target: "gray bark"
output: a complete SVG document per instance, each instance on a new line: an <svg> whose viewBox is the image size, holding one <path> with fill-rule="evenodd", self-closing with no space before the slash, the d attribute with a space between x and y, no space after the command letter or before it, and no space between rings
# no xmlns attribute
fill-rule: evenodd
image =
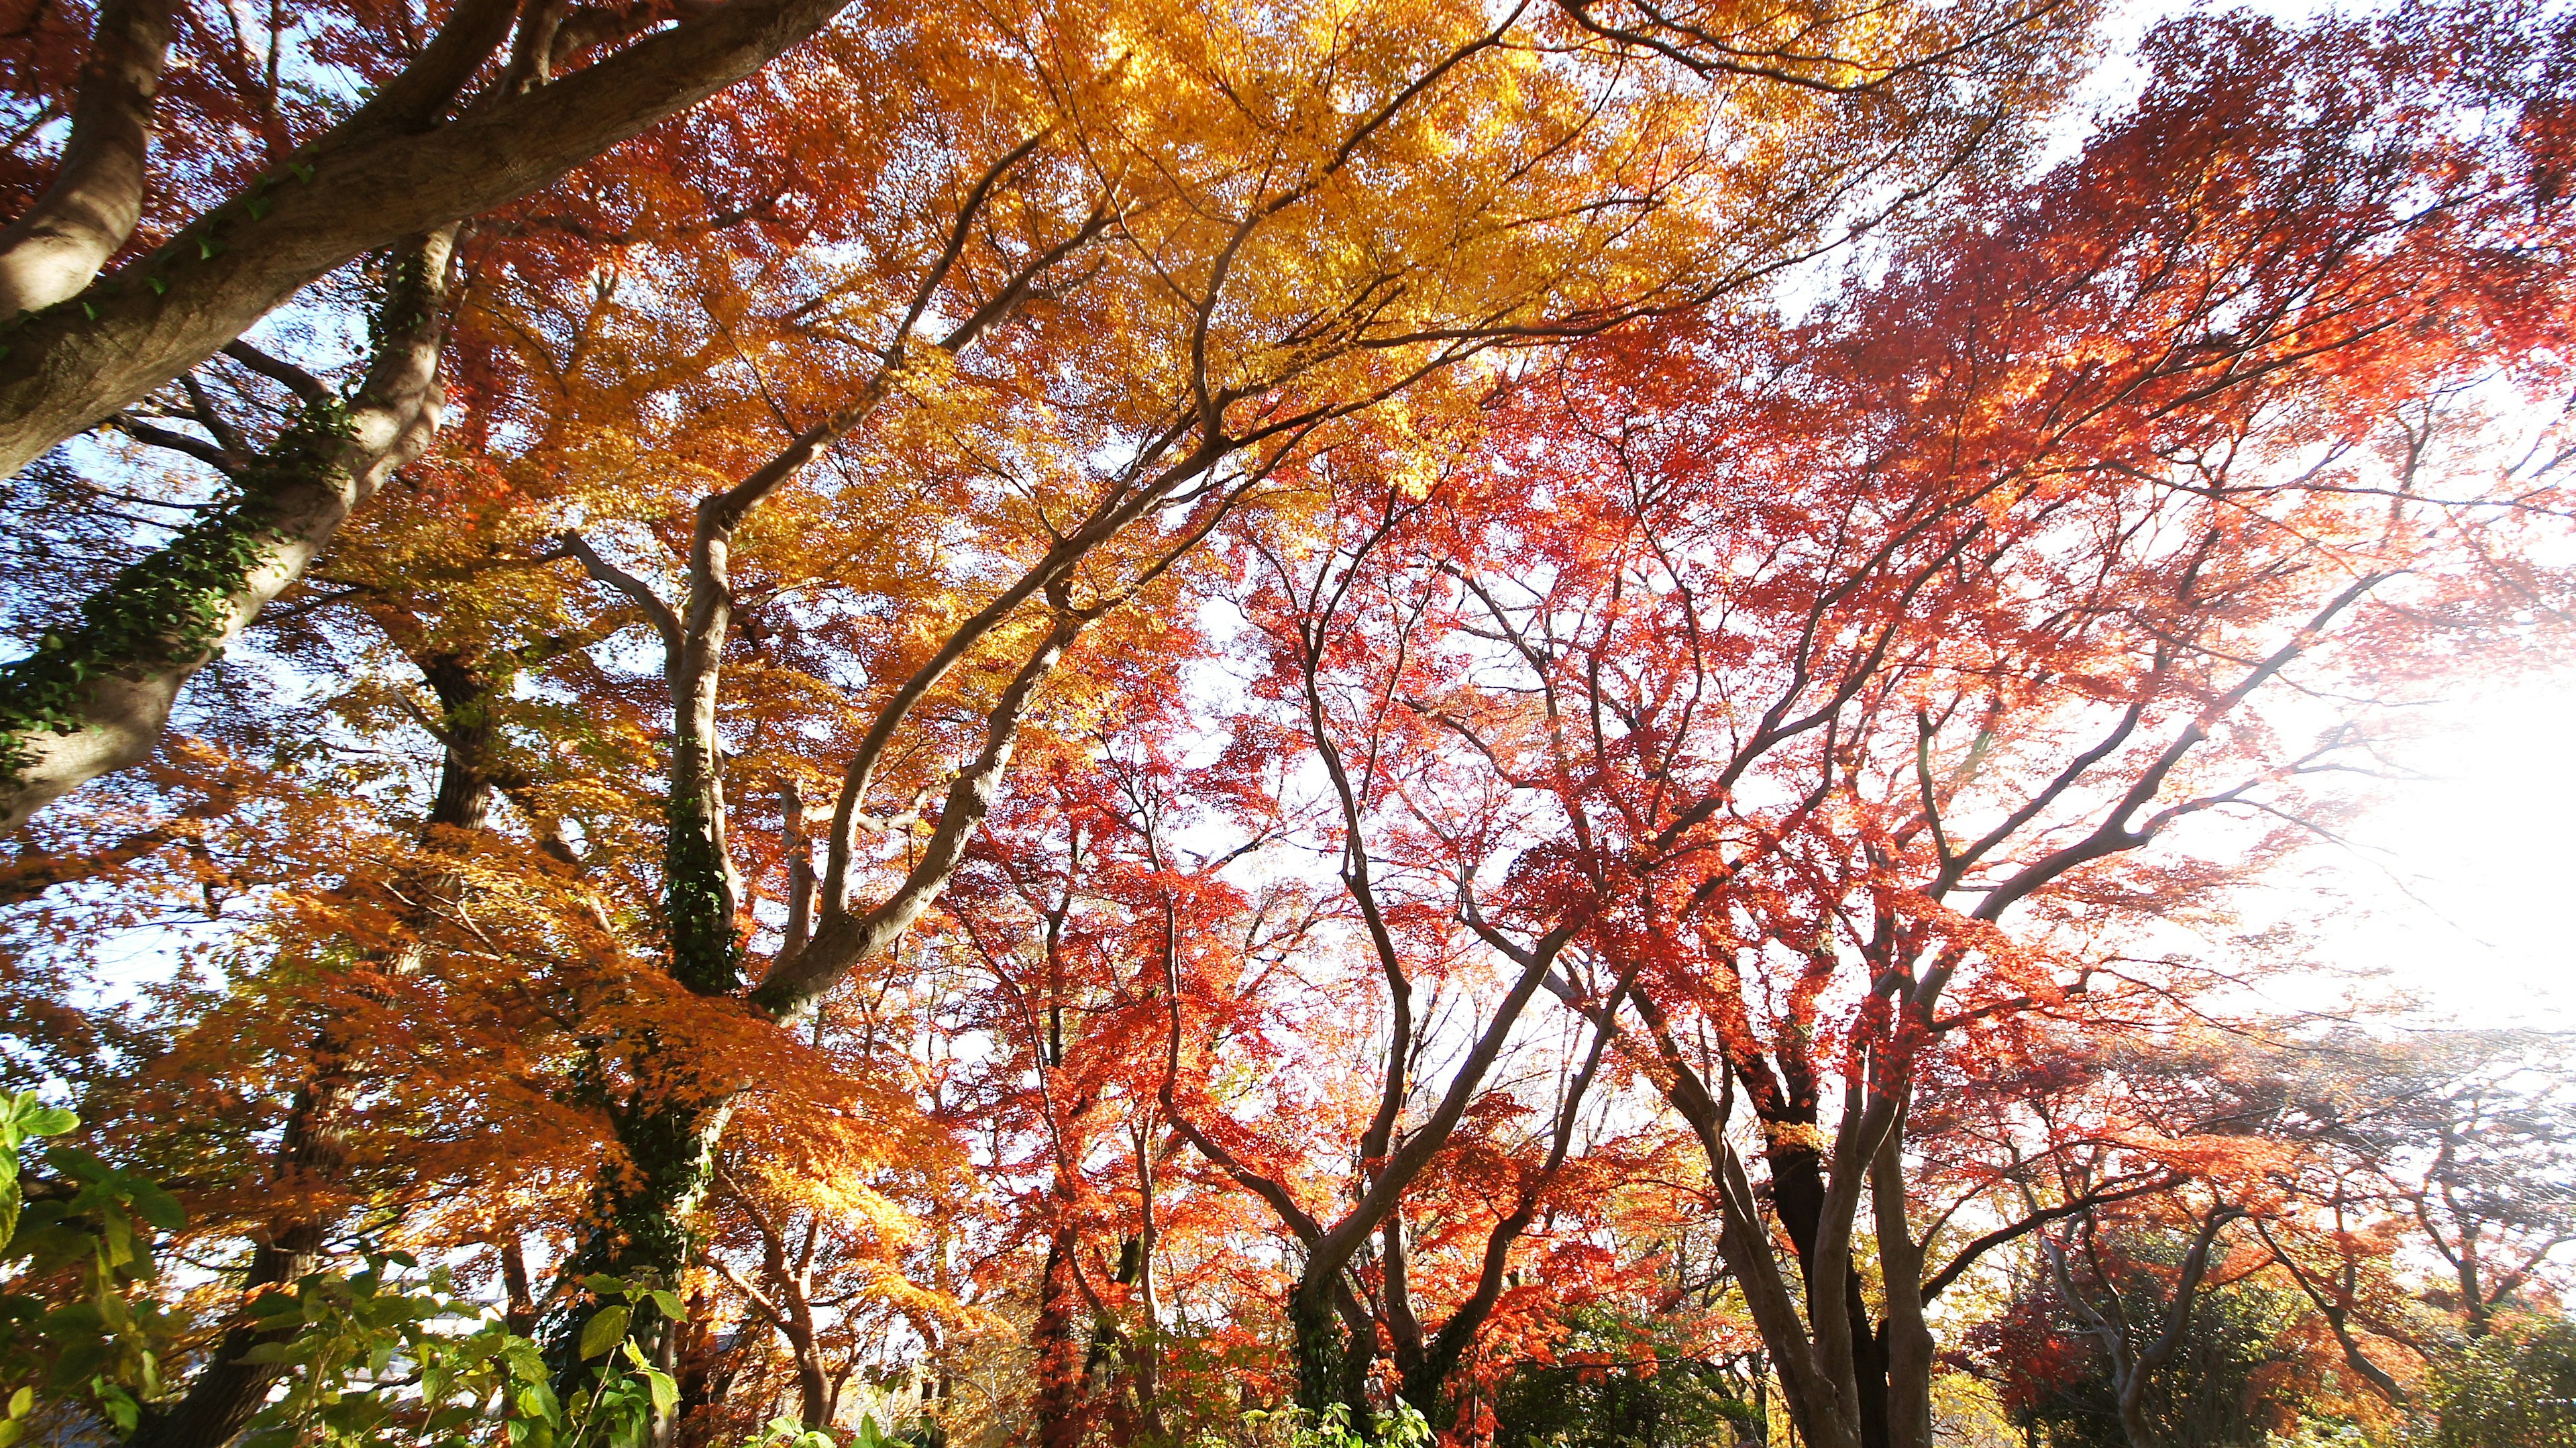
<svg viewBox="0 0 2576 1448"><path fill-rule="evenodd" d="M65 630L59 650L39 653L0 670L0 727L13 736L0 785L0 835L14 830L44 805L90 779L149 757L181 688L205 663L238 638L264 606L297 581L351 511L428 445L442 418L438 364L453 228L416 238L405 251L409 284L398 284L387 306L389 330L352 405L335 432L295 431L270 453L261 485L231 510L204 526L230 536L177 543L128 570L84 606L84 623ZM211 542L244 549L251 566L221 586L202 585L185 572L174 590L169 570L184 548ZM192 632L189 621L169 617L158 640L120 635L115 624L131 606L171 607L174 594L180 607L204 609ZM87 676L68 700L57 696L63 679Z"/></svg>
<svg viewBox="0 0 2576 1448"><path fill-rule="evenodd" d="M52 305L79 292L132 233L140 217L145 193L154 101L170 43L172 0L109 0L103 6L79 80L68 143L47 190L0 234L0 320Z"/></svg>
<svg viewBox="0 0 2576 1448"><path fill-rule="evenodd" d="M1890 1448L1934 1448L1930 1388L1936 1345L1925 1318L1924 1282L1925 1244L1914 1239L1906 1211L1907 1196L1901 1155L1905 1121L1901 1112L1879 1149L1872 1168L1872 1198L1885 1303L1886 1415Z"/></svg>
<svg viewBox="0 0 2576 1448"><path fill-rule="evenodd" d="M435 231L547 185L567 170L737 81L823 26L848 0L732 0L705 15L643 39L597 64L425 132L409 129L444 101L433 78L405 75L343 127L313 145L287 170L270 174L202 217L153 253L94 283L72 300L0 327L0 475L8 474L195 366L308 283L367 251L411 234ZM459 12L480 20L493 6Z"/></svg>

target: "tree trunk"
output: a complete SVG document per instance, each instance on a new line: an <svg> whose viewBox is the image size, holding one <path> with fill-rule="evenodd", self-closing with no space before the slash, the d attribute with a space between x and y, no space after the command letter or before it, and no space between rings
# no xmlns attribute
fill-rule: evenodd
<svg viewBox="0 0 2576 1448"><path fill-rule="evenodd" d="M15 830L40 807L92 778L149 757L182 686L244 631L265 605L298 580L352 510L426 447L441 420L439 360L453 228L417 239L405 252L379 317L386 333L355 403L309 402L299 418L242 478L242 500L190 527L156 553L129 567L83 605L81 618L48 634L37 652L0 669L0 835Z"/></svg>
<svg viewBox="0 0 2576 1448"><path fill-rule="evenodd" d="M176 1406L145 1418L127 1448L222 1448L239 1436L284 1371L282 1364L244 1362L242 1355L268 1337L246 1321L227 1330ZM296 1096L274 1164L279 1188L336 1180L344 1158L346 1105L354 1081L329 1034L315 1049L313 1080ZM315 1269L333 1216L310 1209L270 1224L268 1240L258 1244L242 1288L244 1302L269 1288L287 1286Z"/></svg>
<svg viewBox="0 0 2576 1448"><path fill-rule="evenodd" d="M596 1273L675 1290L696 1253L695 1221L714 1178L715 1148L731 1109L728 1101L715 1098L659 1045L647 1044L638 1054L636 1072L642 1083L615 1118L615 1132L627 1158L625 1170L606 1172L594 1188L588 1226L561 1272L564 1302L540 1324L539 1339L562 1394L586 1385L593 1369L577 1351L582 1331L604 1305L581 1289L583 1280ZM669 1326L649 1300L635 1305L628 1335L643 1344L656 1344Z"/></svg>
<svg viewBox="0 0 2576 1448"><path fill-rule="evenodd" d="M1636 1001L1655 1047L1647 1063L1665 1097L1692 1127L1702 1146L1721 1202L1720 1252L1739 1283L1781 1386L1781 1398L1798 1439L1812 1448L1862 1448L1856 1410L1847 1412L1841 1388L1829 1372L1780 1272L1772 1241L1742 1162L1725 1135L1728 1113L1683 1053L1667 1019L1650 996L1640 995ZM1804 1217L1811 1233L1819 1227L1826 1194L1819 1179L1814 1192L1816 1208ZM1775 1192L1774 1209L1789 1221ZM1845 1321L1864 1322L1866 1316L1850 1313ZM1857 1352L1844 1354L1856 1366Z"/></svg>
<svg viewBox="0 0 2576 1448"><path fill-rule="evenodd" d="M1040 1448L1075 1448L1082 1436L1083 1381L1074 1330L1077 1313L1072 1254L1077 1249L1076 1234L1070 1223L1060 1222L1050 1230L1048 1250L1041 1276L1038 1310L1031 1340L1036 1356L1037 1391L1034 1405Z"/></svg>
<svg viewBox="0 0 2576 1448"><path fill-rule="evenodd" d="M782 1260L779 1274L788 1312L791 1341L797 1367L801 1425L808 1430L826 1429L832 1424L838 1391L824 1364L817 1327L804 1279L787 1274Z"/></svg>
<svg viewBox="0 0 2576 1448"><path fill-rule="evenodd" d="M1827 1196L1821 1153L1812 1147L1775 1148L1768 1154L1775 1208L1799 1258L1802 1276L1812 1295L1821 1222ZM1874 1331L1858 1272L1844 1273L1843 1294L1853 1373L1858 1392L1859 1424L1862 1448L1890 1448L1889 1406L1889 1358L1881 1333Z"/></svg>
<svg viewBox="0 0 2576 1448"><path fill-rule="evenodd" d="M1330 1283L1316 1284L1302 1279L1292 1289L1287 1304L1297 1373L1298 1404L1318 1423L1337 1402L1347 1407L1353 1432L1366 1433L1370 1419L1365 1387L1374 1344L1360 1340L1354 1330L1348 1334L1333 1301Z"/></svg>
<svg viewBox="0 0 2576 1448"><path fill-rule="evenodd" d="M80 74L68 143L48 189L0 234L0 321L46 307L78 293L133 232L142 212L155 97L170 43L172 0L109 0L101 6L90 49Z"/></svg>
<svg viewBox="0 0 2576 1448"><path fill-rule="evenodd" d="M1878 1335L1884 1379L1885 1419L1891 1448L1933 1448L1930 1382L1936 1345L1925 1319L1922 1289L1925 1246L1915 1240L1907 1214L1901 1154L1905 1117L1901 1112L1873 1164L1872 1194L1887 1320Z"/></svg>
<svg viewBox="0 0 2576 1448"><path fill-rule="evenodd" d="M264 175L151 254L92 284L71 301L0 324L0 476L5 476L200 363L309 283L364 253L410 234L439 231L549 184L569 169L746 76L829 21L848 0L730 0L561 79L427 130L452 93L414 97L416 115L380 116L371 104L347 126L309 147L290 169ZM511 7L485 5L475 13L495 11L506 26ZM384 89L391 94L413 77L408 72Z"/></svg>

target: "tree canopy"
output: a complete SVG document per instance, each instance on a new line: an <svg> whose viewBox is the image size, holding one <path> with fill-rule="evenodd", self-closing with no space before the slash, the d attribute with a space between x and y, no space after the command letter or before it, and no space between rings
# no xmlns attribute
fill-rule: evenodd
<svg viewBox="0 0 2576 1448"><path fill-rule="evenodd" d="M1111 0L20 1L0 26L0 464L10 470L0 673L0 1442L557 1448L1802 1445L2562 1442L2576 1128L2550 1036L2432 1027L2365 998L2303 1014L2272 1002L2308 947L2243 912L2369 797L2411 715L2469 681L2544 675L2569 645L2576 21L2533 0L2428 0L2298 21L2195 8L2136 40L2082 1L1276 0L1198 7Z"/></svg>

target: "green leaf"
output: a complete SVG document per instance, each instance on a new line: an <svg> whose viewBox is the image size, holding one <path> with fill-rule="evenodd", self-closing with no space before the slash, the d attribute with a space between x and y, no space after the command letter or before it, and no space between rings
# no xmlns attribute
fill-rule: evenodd
<svg viewBox="0 0 2576 1448"><path fill-rule="evenodd" d="M66 1108L42 1106L28 1099L33 1093L22 1093L17 1113L21 1127L27 1136L58 1136L67 1134L77 1129L79 1122L78 1114Z"/></svg>
<svg viewBox="0 0 2576 1448"><path fill-rule="evenodd" d="M624 1337L632 1310L624 1305L604 1308L584 1326L577 1346L580 1359L588 1360L602 1356Z"/></svg>
<svg viewBox="0 0 2576 1448"><path fill-rule="evenodd" d="M652 1300L672 1322L684 1321L686 1317L685 1305L677 1294L669 1290L655 1289L649 1294Z"/></svg>
<svg viewBox="0 0 2576 1448"><path fill-rule="evenodd" d="M92 1154L77 1148L57 1146L48 1148L45 1154L48 1164L57 1171L87 1184L98 1184L109 1180L116 1174Z"/></svg>
<svg viewBox="0 0 2576 1448"><path fill-rule="evenodd" d="M50 1386L59 1390L68 1390L92 1374L107 1361L108 1349L106 1343L95 1338L73 1340L58 1359L48 1381Z"/></svg>
<svg viewBox="0 0 2576 1448"><path fill-rule="evenodd" d="M123 1434L131 1435L140 1422L140 1406L133 1397L116 1385L108 1383L102 1378L93 1378L92 1384L93 1391L103 1409Z"/></svg>
<svg viewBox="0 0 2576 1448"><path fill-rule="evenodd" d="M8 1417L17 1418L26 1416L31 1412L34 1400L34 1392L32 1386L21 1386L9 1399Z"/></svg>
<svg viewBox="0 0 2576 1448"><path fill-rule="evenodd" d="M185 1226L185 1214L176 1200L156 1184L135 1178L131 1183L131 1201L145 1220L166 1231L177 1231Z"/></svg>
<svg viewBox="0 0 2576 1448"><path fill-rule="evenodd" d="M670 1375L654 1368L647 1367L643 1370L650 1394L654 1416L657 1421L668 1420L675 1410L678 1399L676 1383Z"/></svg>
<svg viewBox="0 0 2576 1448"><path fill-rule="evenodd" d="M549 1425L560 1423L564 1416L563 1408L549 1385L541 1380L532 1383L519 1394L518 1400L521 1411Z"/></svg>

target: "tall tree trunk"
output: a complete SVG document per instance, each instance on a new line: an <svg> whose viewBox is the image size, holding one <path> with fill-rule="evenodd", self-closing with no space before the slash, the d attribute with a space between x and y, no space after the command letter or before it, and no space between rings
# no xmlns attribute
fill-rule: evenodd
<svg viewBox="0 0 2576 1448"><path fill-rule="evenodd" d="M1347 1324L1338 1309L1332 1282L1313 1282L1311 1269L1291 1290L1287 1305L1297 1377L1299 1405L1317 1422L1337 1403L1346 1407L1353 1432L1366 1433L1370 1420L1366 1391L1366 1373L1373 1356L1374 1342L1361 1335L1371 1327L1363 1320Z"/></svg>
<svg viewBox="0 0 2576 1448"><path fill-rule="evenodd" d="M1073 1223L1061 1219L1050 1229L1047 1253L1039 1285L1039 1302L1031 1339L1036 1358L1037 1389L1034 1405L1040 1448L1074 1448L1081 1440L1084 1378L1077 1354L1074 1326L1077 1314L1073 1253L1078 1247ZM1058 1209L1066 1205L1059 1196Z"/></svg>
<svg viewBox="0 0 2576 1448"><path fill-rule="evenodd" d="M1922 1290L1925 1246L1914 1238L1907 1212L1901 1153L1905 1117L1901 1112L1872 1166L1872 1191L1886 1319L1877 1336L1880 1347L1886 1427L1891 1448L1933 1448L1930 1387L1935 1345L1927 1323Z"/></svg>
<svg viewBox="0 0 2576 1448"><path fill-rule="evenodd" d="M574 549L593 574L630 595L651 617L664 645L666 685L673 713L665 823L663 902L668 974L696 996L723 997L741 985L740 879L729 851L718 720L722 666L732 614L728 543L740 513L726 511L727 494L700 502L686 597L675 613L639 581L613 568L583 545ZM714 1177L716 1147L730 1111L730 1090L701 1079L679 1045L648 1035L627 1051L633 1081L613 1120L627 1162L595 1183L589 1223L563 1270L568 1286L596 1273L675 1288L696 1254L695 1218ZM544 1348L565 1391L586 1382L591 1370L577 1352L582 1330L603 1304L575 1289L547 1326ZM650 1306L637 1306L630 1332L650 1343L670 1328Z"/></svg>
<svg viewBox="0 0 2576 1448"><path fill-rule="evenodd" d="M1768 1154L1776 1211L1799 1259L1802 1277L1811 1294L1814 1290L1820 1230L1827 1199L1821 1152L1808 1146L1774 1147ZM1874 1329L1858 1272L1843 1274L1844 1310L1858 1401L1862 1448L1890 1448L1888 1412L1889 1359L1880 1333Z"/></svg>

